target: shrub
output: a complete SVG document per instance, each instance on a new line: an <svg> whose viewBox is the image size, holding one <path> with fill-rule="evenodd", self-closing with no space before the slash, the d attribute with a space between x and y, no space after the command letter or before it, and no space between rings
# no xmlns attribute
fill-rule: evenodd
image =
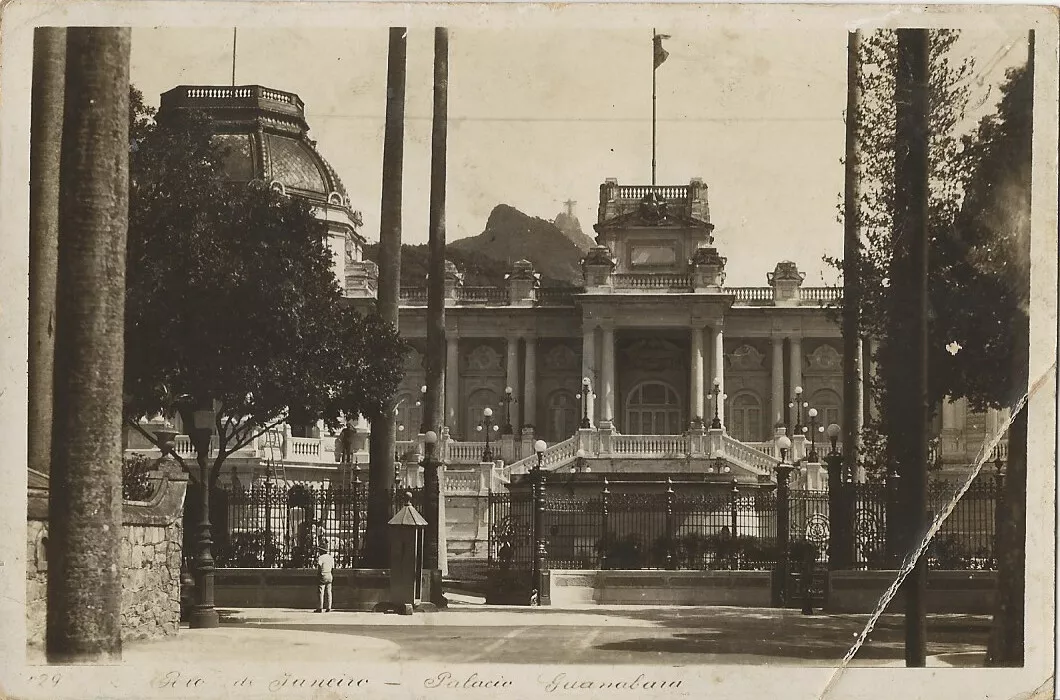
<svg viewBox="0 0 1060 700"><path fill-rule="evenodd" d="M149 473L153 466L153 462L146 456L140 453L123 456L122 465L122 496L124 500L145 501L153 495L153 489L150 482Z"/></svg>
<svg viewBox="0 0 1060 700"><path fill-rule="evenodd" d="M233 533L227 546L220 548L216 556L216 565L234 568L249 568L272 567L277 559L279 551L276 535L268 533L262 530Z"/></svg>

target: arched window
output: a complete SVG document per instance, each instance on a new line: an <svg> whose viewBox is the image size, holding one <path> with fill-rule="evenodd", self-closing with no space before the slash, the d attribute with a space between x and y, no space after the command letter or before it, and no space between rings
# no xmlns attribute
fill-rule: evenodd
<svg viewBox="0 0 1060 700"><path fill-rule="evenodd" d="M729 434L735 439L746 442L763 440L761 400L754 393L747 391L742 391L734 396L729 402L727 413L726 427Z"/></svg>
<svg viewBox="0 0 1060 700"><path fill-rule="evenodd" d="M493 424L503 427L504 419L503 412L499 407L500 403L497 395L493 390L483 388L473 391L468 397L466 406L465 423L466 439L470 441L485 441L485 435L477 430L483 419L483 411L487 406L493 410ZM499 436L499 430L491 433L491 440Z"/></svg>
<svg viewBox="0 0 1060 700"><path fill-rule="evenodd" d="M626 417L624 431L634 435L638 434L675 435L681 433L681 407L679 397L671 385L657 381L647 381L638 385L629 393L626 403Z"/></svg>
<svg viewBox="0 0 1060 700"><path fill-rule="evenodd" d="M566 439L573 435L578 428L580 404L573 394L565 390L558 390L551 394L548 400L546 434L549 441L558 442Z"/></svg>
<svg viewBox="0 0 1060 700"><path fill-rule="evenodd" d="M812 396L810 402L810 408L816 408L818 412L818 419L819 425L825 427L833 423L840 424L841 414L841 399L837 393L828 389L822 389L815 392ZM803 416L804 424L807 420L805 410L804 409Z"/></svg>

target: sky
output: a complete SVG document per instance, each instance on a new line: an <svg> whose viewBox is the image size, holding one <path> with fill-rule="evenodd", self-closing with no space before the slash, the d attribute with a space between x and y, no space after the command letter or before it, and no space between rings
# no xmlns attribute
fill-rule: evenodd
<svg viewBox="0 0 1060 700"><path fill-rule="evenodd" d="M753 27L747 22L738 25L657 27L670 57L657 71L657 183L681 185L698 176L707 184L716 247L727 259L727 285L762 286L778 260L794 260L806 274L806 285L833 284L837 278L821 258L842 253L842 227L836 216L843 185L844 113L846 98L846 31L796 22ZM612 176L622 184L651 183L652 29L494 28L450 28L447 216L449 240L480 234L493 207L504 202L534 216L552 220L571 198L584 232L594 236L600 183ZM298 28L240 28L236 44L236 84L259 84L299 94L305 104L311 138L338 173L365 223L361 234L378 241L388 34L386 28ZM134 29L131 78L155 107L160 93L178 85L230 85L232 78L233 30L229 28ZM413 27L408 31L408 48L403 200L403 242L427 242L433 73L433 30ZM975 117L993 110L1005 69L1026 57L1025 29L991 27L964 32L956 50L975 59L980 72L974 90Z"/></svg>

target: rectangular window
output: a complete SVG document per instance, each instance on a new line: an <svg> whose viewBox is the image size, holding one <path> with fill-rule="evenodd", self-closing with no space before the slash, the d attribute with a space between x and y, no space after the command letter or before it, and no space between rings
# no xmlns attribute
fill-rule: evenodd
<svg viewBox="0 0 1060 700"><path fill-rule="evenodd" d="M676 261L676 256L674 248L669 246L632 246L630 250L630 262L631 266L661 266L674 265Z"/></svg>

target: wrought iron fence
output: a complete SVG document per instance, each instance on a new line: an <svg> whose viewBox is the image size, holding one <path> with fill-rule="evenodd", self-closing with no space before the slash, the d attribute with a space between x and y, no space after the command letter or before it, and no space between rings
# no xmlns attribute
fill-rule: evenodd
<svg viewBox="0 0 1060 700"><path fill-rule="evenodd" d="M582 496L545 494L543 524L550 568L585 569L771 569L776 560L776 495L759 491L743 492L733 489L707 493L605 493ZM533 549L532 502L528 494L495 494L490 497L490 534L489 565L491 569L530 569Z"/></svg>
<svg viewBox="0 0 1060 700"><path fill-rule="evenodd" d="M544 533L550 569L617 569L768 570L778 562L777 491L736 488L694 493L682 492L683 484L670 493L608 493L573 495L546 493L544 504ZM927 550L927 565L934 569L991 569L996 567L995 530L1000 492L996 483L988 478L974 484L947 519ZM533 555L532 500L528 493L490 495L489 567L493 569L530 570ZM896 566L896 557L887 551L887 490L885 484L851 484L849 495L853 500L854 569L887 569ZM803 562L812 546L813 559L819 565L827 564L831 530L829 492L798 489L788 491L788 560ZM929 485L928 500L931 511L939 513L955 494L957 485L935 480Z"/></svg>
<svg viewBox="0 0 1060 700"><path fill-rule="evenodd" d="M290 487L269 483L245 488L238 487L215 490L211 497L214 502L211 507L213 550L216 566L223 568L297 568L311 566L315 557L315 544L322 538L326 538L339 568L357 568L362 561L367 519L368 484L356 483L346 486L318 486L297 484ZM391 491L392 507L395 511L403 502L402 494L410 489L400 488ZM411 489L413 506L423 512L423 489ZM198 500L189 498L189 506Z"/></svg>

